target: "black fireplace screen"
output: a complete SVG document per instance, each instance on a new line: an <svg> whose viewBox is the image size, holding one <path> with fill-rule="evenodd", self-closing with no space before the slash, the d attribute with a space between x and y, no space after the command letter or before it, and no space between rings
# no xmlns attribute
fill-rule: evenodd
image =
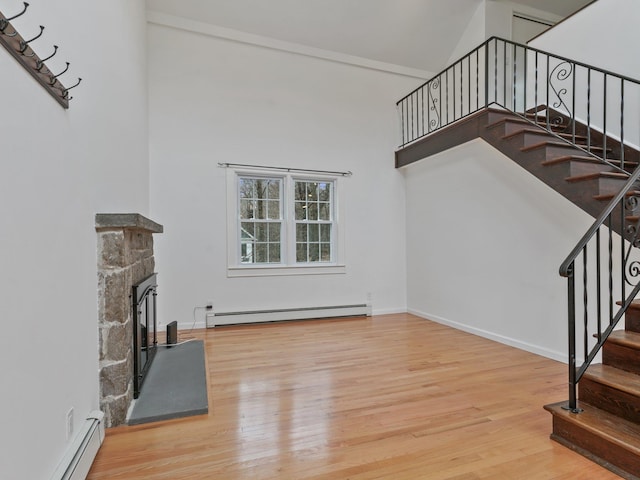
<svg viewBox="0 0 640 480"><path fill-rule="evenodd" d="M145 377L150 367L156 352L157 346L156 293L157 285L155 273L132 287L133 327L133 354L134 374L133 378L134 398L138 398Z"/></svg>

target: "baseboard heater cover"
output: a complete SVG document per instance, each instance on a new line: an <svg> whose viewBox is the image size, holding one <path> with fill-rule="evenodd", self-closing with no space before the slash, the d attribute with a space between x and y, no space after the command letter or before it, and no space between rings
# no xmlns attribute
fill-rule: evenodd
<svg viewBox="0 0 640 480"><path fill-rule="evenodd" d="M224 312L211 312L206 314L206 324L207 328L218 326L251 323L275 322L279 321L298 320L322 318L357 316L372 316L372 309L371 305L365 304L352 305L328 306L285 309L246 311Z"/></svg>
<svg viewBox="0 0 640 480"><path fill-rule="evenodd" d="M104 440L105 434L103 419L104 413L100 411L93 411L89 415L76 436L70 445L68 451L51 478L51 480L85 480L97 453Z"/></svg>

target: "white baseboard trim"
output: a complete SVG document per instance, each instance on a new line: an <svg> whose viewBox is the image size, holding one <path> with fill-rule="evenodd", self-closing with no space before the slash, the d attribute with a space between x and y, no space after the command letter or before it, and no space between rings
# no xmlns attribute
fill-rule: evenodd
<svg viewBox="0 0 640 480"><path fill-rule="evenodd" d="M567 364L567 353L555 351L549 349L518 340L481 329L446 319L437 315L428 313L413 309L408 309L407 312L422 318L485 338L516 348Z"/></svg>
<svg viewBox="0 0 640 480"><path fill-rule="evenodd" d="M373 316L380 315L399 314L403 313L407 313L407 308L405 307L395 307L397 308L375 309L371 312Z"/></svg>

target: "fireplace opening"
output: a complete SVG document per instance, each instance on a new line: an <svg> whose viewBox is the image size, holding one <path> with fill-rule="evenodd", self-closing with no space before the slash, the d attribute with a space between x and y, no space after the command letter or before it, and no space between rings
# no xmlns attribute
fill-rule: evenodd
<svg viewBox="0 0 640 480"><path fill-rule="evenodd" d="M134 390L133 394L134 398L138 398L142 385L157 351L157 329L156 306L157 287L156 272L132 286L133 328L133 361L134 369L133 386Z"/></svg>

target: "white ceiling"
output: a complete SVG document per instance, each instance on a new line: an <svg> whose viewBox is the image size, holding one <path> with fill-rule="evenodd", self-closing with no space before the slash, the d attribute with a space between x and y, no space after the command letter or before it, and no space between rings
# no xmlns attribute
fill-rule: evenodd
<svg viewBox="0 0 640 480"><path fill-rule="evenodd" d="M148 10L172 15L265 37L422 70L438 71L445 65L471 18L483 0L146 0ZM592 0L515 0L514 2L565 17Z"/></svg>

